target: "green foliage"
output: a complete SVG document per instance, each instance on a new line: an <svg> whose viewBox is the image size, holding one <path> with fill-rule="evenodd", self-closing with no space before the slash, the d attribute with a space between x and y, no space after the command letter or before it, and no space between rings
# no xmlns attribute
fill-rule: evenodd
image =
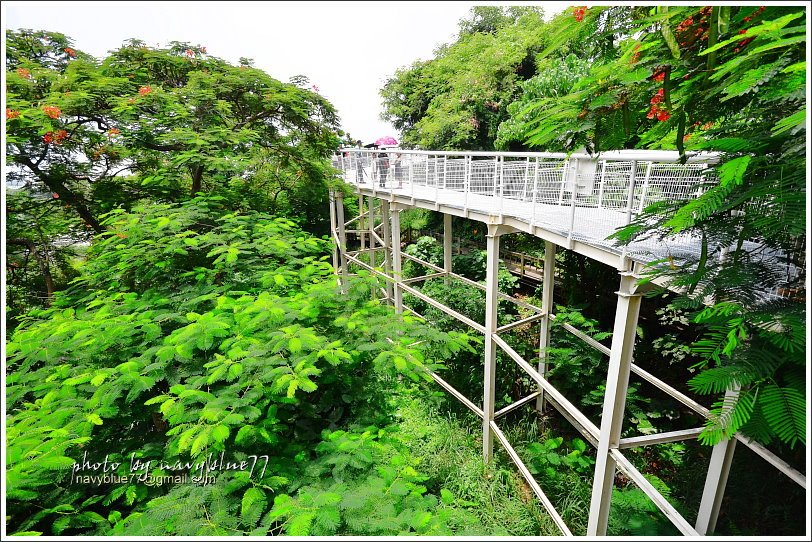
<svg viewBox="0 0 812 542"><path fill-rule="evenodd" d="M481 452L481 422L467 411L459 416L448 412L447 403L456 402L445 393L434 388L421 389L414 386L390 398L397 408L398 436L413 458L420 460L415 468L430 478L425 483L430 493L438 494L447 505L452 497L454 506L462 507L476 515L485 529L472 530L471 534L485 534L505 536L556 536L561 533L506 456L498 453L491 464L485 464ZM538 425L533 422L527 424L530 435L508 435L514 444L524 437L534 442ZM574 505L566 520L578 523L581 511Z"/></svg>
<svg viewBox="0 0 812 542"><path fill-rule="evenodd" d="M722 155L701 194L679 201L654 203L628 226L612 236L624 242L649 238L657 240L676 234L690 234L701 242L699 255L686 254L653 263L653 274L686 292L674 305L693 310L692 319L708 331L689 351L672 345L667 349L685 359L689 353L700 360L693 368L705 370L690 382L694 391L718 395L730 386L745 388L737 399L718 403L701 441L710 444L741 429L766 443L775 438L791 446L805 440L797 425L805 420L805 390L791 387L805 367L805 350L792 338L805 335L805 313L799 296L804 281L806 184L801 172L805 170L805 11L797 6L671 7L589 7L581 19L566 11L554 21L550 45L536 59L550 64L549 77L542 73L524 84L524 94L507 108L512 118L501 125L500 146L519 141L544 150L573 150L582 145L592 151L634 147L716 151ZM587 51L586 74L573 82L578 65L567 55L574 46ZM794 301L763 295L764 291L788 294ZM709 309L700 309L704 302L716 304ZM775 389L794 389L790 396ZM771 416L764 416L765 399Z"/></svg>
<svg viewBox="0 0 812 542"><path fill-rule="evenodd" d="M102 233L100 215L118 208L128 210L140 202L186 200L200 192L221 194L236 209L288 214L316 234L326 234L328 222L323 212L327 196L325 180L331 171L327 159L337 143L337 118L333 106L315 92L280 82L257 69L232 65L207 53L204 47L174 41L167 48L154 48L132 39L100 61L70 47L71 40L59 33L25 30L9 31L6 44L6 135L7 177L15 194L6 211L14 217L14 259L20 266L9 272L15 289L13 315L33 305L47 306L52 291L60 288L71 274L64 260L71 257L66 246L88 240L88 232ZM34 292L44 301L37 303L32 299Z"/></svg>
<svg viewBox="0 0 812 542"><path fill-rule="evenodd" d="M492 149L498 126L506 117L507 104L515 98L519 82L535 74L533 54L543 48L546 42L545 24L538 9L530 8L511 8L477 7L471 20L462 21L460 36L454 43L439 48L432 60L416 62L409 67L400 69L386 83L381 92L384 102L383 117L401 131L403 145L435 149Z"/></svg>
<svg viewBox="0 0 812 542"><path fill-rule="evenodd" d="M496 33L504 27L514 24L522 16L528 13L537 13L542 16L543 12L539 7L521 6L508 6L504 7L496 6L475 6L471 8L470 17L460 20L458 24L460 37L470 34L481 33Z"/></svg>
<svg viewBox="0 0 812 542"><path fill-rule="evenodd" d="M647 495L640 489L636 487L627 487L622 489L614 488L612 492L612 503L609 520L608 532L614 535L657 536L674 536L679 533L674 526L665 517ZM669 498L672 490L661 480L652 475L645 476L664 497Z"/></svg>
<svg viewBox="0 0 812 542"><path fill-rule="evenodd" d="M669 332L652 340L652 346L657 353L663 358L667 359L670 365L681 364L687 360L691 354L691 350L690 346L686 344L674 333ZM689 325L689 321L685 311L670 304L665 307L656 310L659 322L664 326L679 326L680 329L684 329Z"/></svg>
<svg viewBox="0 0 812 542"><path fill-rule="evenodd" d="M60 513L50 532L85 532L91 526L103 533L114 523L121 534L147 527L165 533L222 534L232 529L256 529L260 494L235 490L233 480L220 480L194 498L214 506L222 522L196 515L197 521L157 522L136 519L153 513L170 514L180 506L178 499L193 492L181 484L165 495L163 488L136 482L105 489L70 481L84 450L119 463L115 473L126 476L131 453L143 461L183 462L226 451L240 461L259 448L271 454L267 470L238 482L262 488L280 486L280 479L292 480L291 458L319 440L321 429L374 409L385 397L386 381L399 371L414 378L454 351L469 347L467 335L441 333L413 322L408 334L387 307L369 301L364 288L352 287L348 296L338 297L330 265L325 260L326 242L312 238L288 220L252 212L238 214L222 206L221 200L200 198L181 204L150 205L131 213L113 212L103 221L107 232L95 241L81 275L67 293L57 295L53 309L32 313L9 342L7 468L10 523L17 530L44 529ZM105 517L116 510L124 521L87 523L89 517ZM40 508L33 515L28 502L37 502Z"/></svg>
<svg viewBox="0 0 812 542"><path fill-rule="evenodd" d="M699 312L695 319L706 326L708 330L703 339L693 344L693 350L704 360L700 366L706 369L688 382L694 390L700 393L722 393L728 389L744 389L739 395L716 403L702 438L707 442L713 442L732 434L740 428L767 443L776 438L792 446L799 442L804 444L806 439L805 376L805 330L802 307L791 305L778 312L767 309L749 311L734 302L720 302Z"/></svg>
<svg viewBox="0 0 812 542"><path fill-rule="evenodd" d="M588 336L599 342L610 338L612 333L600 331L597 321L583 317L580 311L556 305L555 319L551 321L551 340L546 352L549 376L555 383L556 387L569 397L583 396L583 391L597 389L605 380L605 375L601 369L604 364L604 355L582 341L564 328L565 324L571 325Z"/></svg>
<svg viewBox="0 0 812 542"><path fill-rule="evenodd" d="M437 266L443 267L443 246L433 238L428 236L424 236L417 239L414 243L407 246L404 251L405 253ZM411 278L434 272L424 266L410 260L404 260L402 272L404 278Z"/></svg>
<svg viewBox="0 0 812 542"><path fill-rule="evenodd" d="M371 428L359 434L340 431L326 434L324 440L316 449L319 456L310 466L295 496L285 494L277 495L266 519L274 526L269 530L294 536L311 535L329 535L351 533L366 535L392 535L425 534L448 535L481 532L483 528L475 516L463 508L453 506L455 499L447 490L438 497L428 493L424 483L428 478L415 470L416 460L410 456L396 436L389 436L387 430Z"/></svg>
<svg viewBox="0 0 812 542"><path fill-rule="evenodd" d="M539 101L544 100L554 101L566 97L577 83L588 74L590 63L585 58L580 58L574 54L570 54L560 60L544 59L538 69L538 74L520 84L520 93L519 98L508 105L507 110L509 118L500 124L495 144L497 148L503 149L510 148L511 143L522 144L528 139L529 134L526 128L526 122L532 118L533 112L529 107Z"/></svg>
<svg viewBox="0 0 812 542"><path fill-rule="evenodd" d="M595 460L584 453L587 451L587 445L583 440L576 438L571 441L569 447L572 451L560 450L563 443L563 437L550 438L539 443L535 442L526 447L529 454L529 468L533 474L542 474L545 481L549 483L560 483L561 476L558 469L563 466L586 479L590 477L593 471Z"/></svg>

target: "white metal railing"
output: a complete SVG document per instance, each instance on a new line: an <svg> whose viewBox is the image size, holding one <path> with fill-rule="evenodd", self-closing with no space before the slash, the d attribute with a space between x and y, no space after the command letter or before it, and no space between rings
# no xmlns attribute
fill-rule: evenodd
<svg viewBox="0 0 812 542"><path fill-rule="evenodd" d="M614 245L605 238L618 228L626 225L652 203L663 201L684 201L702 194L714 180L713 171L709 166L719 159L715 153L690 154L685 164L676 151L652 151L630 150L605 152L598 155L533 152L519 153L476 151L457 151L373 150L349 148L342 149L334 156L333 165L340 170L346 183L369 186L374 191L393 193L526 220L532 225L544 225L570 238L607 246ZM632 250L639 253L660 248L655 244L637 243ZM692 253L699 249L697 244L686 240L682 249Z"/></svg>

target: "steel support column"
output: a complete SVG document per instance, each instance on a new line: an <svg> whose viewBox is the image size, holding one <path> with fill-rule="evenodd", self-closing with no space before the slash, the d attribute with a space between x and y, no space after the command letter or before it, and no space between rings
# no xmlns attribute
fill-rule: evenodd
<svg viewBox="0 0 812 542"><path fill-rule="evenodd" d="M402 276L401 243L400 214L400 209L395 207L390 207L391 213L391 234L392 260L394 283L394 301L396 312L400 314L403 312L403 303Z"/></svg>
<svg viewBox="0 0 812 542"><path fill-rule="evenodd" d="M365 229L372 231L375 226L375 206L374 199L371 195L368 199L368 211L369 211ZM376 258L374 250L375 248L375 239L371 232L369 236L370 260L370 264L373 269L376 265ZM373 296L375 295L373 289Z"/></svg>
<svg viewBox="0 0 812 542"><path fill-rule="evenodd" d="M545 249L543 273L542 308L544 315L540 323L539 357L538 372L546 379L547 359L547 349L549 345L550 333L550 325L553 306L553 297L555 266L555 261L556 245L549 241L545 241ZM536 409L541 412L545 407L545 399L543 390L541 390L536 402Z"/></svg>
<svg viewBox="0 0 812 542"><path fill-rule="evenodd" d="M443 236L444 260L444 270L449 273L452 272L452 215L448 214L443 215L444 220L443 227L444 225ZM450 284L450 277L446 276L445 281L446 285Z"/></svg>
<svg viewBox="0 0 812 542"><path fill-rule="evenodd" d="M340 257L341 271L341 292L346 294L348 281L348 261L346 257L346 252L347 248L346 239L345 222L343 196L342 192L337 192L336 205L335 210L338 229L338 240L339 244L338 248Z"/></svg>
<svg viewBox="0 0 812 542"><path fill-rule="evenodd" d="M712 533L715 529L736 445L736 439L732 438L720 442L714 446L711 456L702 497L695 526L696 531L702 535ZM725 402L733 400L739 392L738 390L728 390L725 395Z"/></svg>
<svg viewBox="0 0 812 542"><path fill-rule="evenodd" d="M366 220L364 216L364 196L359 193L358 200L358 216L359 216L357 228L360 230L358 234L360 245L360 250L364 251L366 247L366 236L363 232L365 229L365 222Z"/></svg>
<svg viewBox="0 0 812 542"><path fill-rule="evenodd" d="M384 246L384 270L386 275L391 277L393 275L392 270L392 257L391 252L393 245L391 239L391 232L390 213L389 202L385 200L381 200L381 215L383 234ZM387 299L389 304L393 304L393 289L392 282L387 279L386 284Z"/></svg>
<svg viewBox="0 0 812 542"><path fill-rule="evenodd" d="M633 353L641 296L636 290L637 279L630 273L622 271L618 297L601 422L587 532L587 536L605 536L607 526L616 466L616 461L610 454L610 449L618 449L624 414L630 370Z"/></svg>
<svg viewBox="0 0 812 542"><path fill-rule="evenodd" d="M336 204L335 192L331 189L329 192L329 201L330 223L331 238L333 247L332 254L332 261L334 273L337 275L339 273L339 269L338 246L333 238L337 233Z"/></svg>
<svg viewBox="0 0 812 542"><path fill-rule="evenodd" d="M485 350L484 356L483 431L483 456L486 463L490 461L493 455L493 434L491 423L494 419L496 356L497 346L494 341L497 325L498 289L498 268L501 232L499 225L488 225L488 230L486 242L487 247L486 272L486 302L484 338Z"/></svg>

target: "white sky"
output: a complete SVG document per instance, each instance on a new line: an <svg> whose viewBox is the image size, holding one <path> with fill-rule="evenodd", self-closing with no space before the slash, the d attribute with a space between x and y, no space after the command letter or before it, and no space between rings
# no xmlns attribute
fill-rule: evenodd
<svg viewBox="0 0 812 542"><path fill-rule="evenodd" d="M379 90L396 69L419 59L431 58L434 47L455 39L458 20L466 16L473 5L511 5L505 2L3 2L3 26L9 29L27 28L60 32L74 39L76 48L100 58L129 38L138 38L151 45L164 45L173 40L206 46L208 53L234 63L241 57L253 58L256 66L283 82L298 74L306 75L337 108L344 130L367 144L384 135L400 136L391 125L379 119L381 108ZM547 17L567 6L569 2L515 2L525 4L543 4Z"/></svg>

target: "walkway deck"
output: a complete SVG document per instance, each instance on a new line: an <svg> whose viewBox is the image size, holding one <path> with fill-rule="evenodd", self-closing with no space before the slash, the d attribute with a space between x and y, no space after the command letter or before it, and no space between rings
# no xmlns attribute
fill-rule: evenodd
<svg viewBox="0 0 812 542"><path fill-rule="evenodd" d="M637 240L624 247L609 236L636 219L650 204L666 201L684 201L697 197L717 182L711 165L719 159L715 154L703 153L690 156L685 164L679 163L678 152L629 150L605 152L599 155L547 153L447 152L433 151L344 149L334 158L334 165L341 170L345 181L356 186L360 194L384 199L407 206L434 210L491 224L502 224L535 236L619 269L628 268L629 260L646 264L666 260L678 267L698 259L701 248L700 238L690 235L670 235L663 239L653 237ZM800 271L785 262L781 254L762 252L763 263L780 267L778 275L797 276ZM753 285L766 297L787 296L781 288L771 290ZM758 244L746 240L745 249L756 254ZM709 255L718 254L729 247L709 246ZM662 279L654 279L657 284L668 286Z"/></svg>

